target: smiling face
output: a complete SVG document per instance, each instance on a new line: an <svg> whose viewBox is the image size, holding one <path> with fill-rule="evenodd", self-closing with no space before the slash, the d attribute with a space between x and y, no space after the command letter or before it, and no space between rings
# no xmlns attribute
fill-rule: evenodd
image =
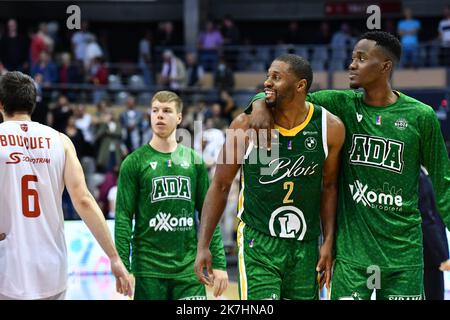
<svg viewBox="0 0 450 320"><path fill-rule="evenodd" d="M387 77L389 78L392 67L392 62L381 47L377 46L375 41L366 39L361 39L356 45L352 54L352 61L349 67L349 74L350 88L354 89L361 88L366 88L372 84L378 82L382 78Z"/></svg>
<svg viewBox="0 0 450 320"><path fill-rule="evenodd" d="M151 108L151 126L154 134L161 138L166 138L170 136L176 128L181 122L181 113L177 113L176 102L173 101L169 102L161 102L158 100L153 100Z"/></svg>
<svg viewBox="0 0 450 320"><path fill-rule="evenodd" d="M305 87L306 82L305 80L299 80L293 73L289 64L283 61L275 60L272 63L268 71L266 79L264 83L264 91L266 95L266 104L271 107L276 107L293 100L298 91ZM304 81L304 85L298 83Z"/></svg>

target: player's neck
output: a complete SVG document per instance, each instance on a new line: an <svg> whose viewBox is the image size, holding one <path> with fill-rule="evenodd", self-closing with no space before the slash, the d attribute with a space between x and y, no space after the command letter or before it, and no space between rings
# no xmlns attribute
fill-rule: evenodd
<svg viewBox="0 0 450 320"><path fill-rule="evenodd" d="M389 83L384 82L383 84L375 85L369 88L365 88L364 93L364 102L369 105L374 106L385 106L393 104L397 100L398 96L393 92L391 87Z"/></svg>
<svg viewBox="0 0 450 320"><path fill-rule="evenodd" d="M29 114L23 113L16 113L14 114L15 115L9 116L5 113L3 113L4 122L5 121L31 121L31 117Z"/></svg>
<svg viewBox="0 0 450 320"><path fill-rule="evenodd" d="M286 129L291 129L298 126L303 123L306 119L308 115L310 106L309 102L303 101L287 105L279 108L275 108L274 113L274 120L276 124Z"/></svg>
<svg viewBox="0 0 450 320"><path fill-rule="evenodd" d="M151 147L160 152L166 153L170 153L175 151L177 147L178 144L176 140L175 131L171 135L165 138L154 134L150 142L149 143Z"/></svg>

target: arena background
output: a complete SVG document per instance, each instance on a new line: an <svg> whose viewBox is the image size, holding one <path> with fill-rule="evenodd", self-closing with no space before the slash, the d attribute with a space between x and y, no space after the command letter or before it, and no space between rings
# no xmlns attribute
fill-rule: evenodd
<svg viewBox="0 0 450 320"><path fill-rule="evenodd" d="M223 130L262 86L266 70L273 58L283 53L297 53L309 59L315 72L312 90L328 88L347 88L346 68L353 45L358 36L367 30L367 6L374 4L381 8L381 29L395 33L405 8L410 8L414 16L421 24L414 59L401 63L392 80L394 88L427 103L436 110L447 145L450 145L450 121L448 111L450 53L438 37L438 28L448 1L390 0L383 1L275 0L144 0L140 1L0 1L0 73L17 69L29 73L38 83L39 101L33 119L70 134L86 172L88 185L101 206L112 231L114 222L114 188L118 168L125 155L139 145L147 142L151 135L147 110L152 93L167 88L179 92L185 103L184 120L181 126L194 134L193 120L201 121L205 135L195 135L191 145L199 150L203 144L203 157L211 159L210 168L223 140ZM114 291L114 281L110 274L109 262L83 224L65 194L64 209L70 269L68 299L121 299ZM235 210L236 186L222 224L232 284L223 297L236 300ZM186 71L179 82L166 82L163 72L164 54L173 55ZM133 107L144 113L138 124L138 140L123 133L127 124L120 120L123 112ZM82 24L89 22L83 30L68 30L67 23L73 11L66 12L71 4L79 5ZM114 143L120 151L117 155L103 154L101 150ZM119 128L119 134L98 134L112 123ZM203 71L199 71L197 64L188 64L188 53L194 53ZM17 41L7 40L12 27L19 36ZM447 299L450 299L450 275L446 273ZM212 26L211 33L204 33L208 20Z"/></svg>

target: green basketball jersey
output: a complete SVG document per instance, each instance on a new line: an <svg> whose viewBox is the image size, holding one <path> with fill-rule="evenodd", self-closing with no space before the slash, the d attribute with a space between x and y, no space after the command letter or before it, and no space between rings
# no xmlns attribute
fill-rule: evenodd
<svg viewBox="0 0 450 320"><path fill-rule="evenodd" d="M309 113L304 123L297 127L289 130L278 127L279 133L278 137L274 142L269 157L265 157L267 150L256 148L251 142L247 151L242 168L240 196L238 210L238 217L248 225L257 230L275 237L299 240L317 239L320 233L320 205L323 163L327 155L326 128L326 118L322 108L317 105L310 104Z"/></svg>
<svg viewBox="0 0 450 320"><path fill-rule="evenodd" d="M194 274L193 265L196 257L197 239L197 228L195 218L195 211L200 212L209 185L207 171L200 156L193 150L180 144L173 153L163 153L157 151L147 144L141 147L128 156L121 165L118 186L116 209L115 236L118 252L126 267L138 276L147 276L169 278L179 278ZM213 257L213 268L225 270L225 259L222 240L219 228L217 228L211 243L211 250ZM131 269L130 266L130 238L131 240ZM132 219L136 220L132 231Z"/></svg>
<svg viewBox="0 0 450 320"><path fill-rule="evenodd" d="M308 95L307 100L323 105L331 112L341 118L346 128L346 137L342 154L342 164L339 187L336 248L337 258L352 264L364 267L377 264L381 269L392 270L410 269L423 266L421 218L418 208L418 182L420 165L423 164L427 169L433 182L438 208L446 225L450 227L450 163L438 121L433 109L423 103L401 93L394 104L383 107L377 107L366 105L363 100L363 92L351 90L323 90ZM258 94L254 99L263 98L265 94Z"/></svg>

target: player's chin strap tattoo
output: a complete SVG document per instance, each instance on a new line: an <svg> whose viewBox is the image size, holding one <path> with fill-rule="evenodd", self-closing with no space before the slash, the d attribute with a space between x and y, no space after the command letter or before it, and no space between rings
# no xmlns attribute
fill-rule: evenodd
<svg viewBox="0 0 450 320"><path fill-rule="evenodd" d="M6 234L4 233L0 233L0 241L2 241L6 238Z"/></svg>

